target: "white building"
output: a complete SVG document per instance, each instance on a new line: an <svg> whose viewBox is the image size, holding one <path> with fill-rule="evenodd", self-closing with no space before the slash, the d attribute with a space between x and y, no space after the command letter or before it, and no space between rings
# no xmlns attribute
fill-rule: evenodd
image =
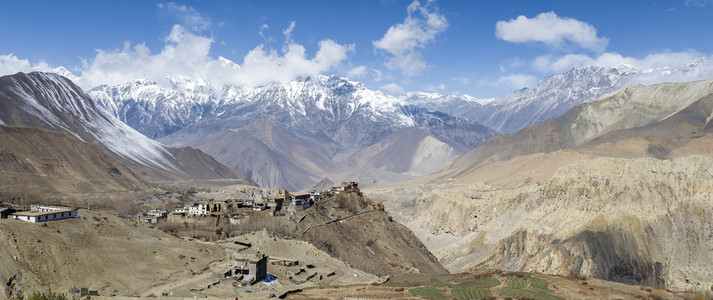
<svg viewBox="0 0 713 300"><path fill-rule="evenodd" d="M32 205L32 208L37 210L18 212L12 214L14 219L35 223L58 220L70 218L76 218L78 215L78 210L75 208L64 207Z"/></svg>
<svg viewBox="0 0 713 300"><path fill-rule="evenodd" d="M208 214L209 210L209 206L208 204L200 203L193 203L189 208L189 213L190 215L199 216L204 216Z"/></svg>
<svg viewBox="0 0 713 300"><path fill-rule="evenodd" d="M253 206L253 211L263 211L267 209L267 203L255 203Z"/></svg>
<svg viewBox="0 0 713 300"><path fill-rule="evenodd" d="M167 211L159 210L151 210L145 215L153 217L162 218L166 217L168 214L168 212Z"/></svg>

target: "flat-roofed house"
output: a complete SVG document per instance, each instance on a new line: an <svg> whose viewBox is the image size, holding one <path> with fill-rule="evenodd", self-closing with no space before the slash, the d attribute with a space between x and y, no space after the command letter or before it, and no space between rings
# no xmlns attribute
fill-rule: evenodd
<svg viewBox="0 0 713 300"><path fill-rule="evenodd" d="M58 220L70 218L75 218L78 216L78 212L77 208L64 207L54 206L44 206L34 205L31 207L35 210L28 211L16 212L12 214L13 218L19 220L35 223Z"/></svg>
<svg viewBox="0 0 713 300"><path fill-rule="evenodd" d="M267 265L268 257L264 255L255 254L257 255L249 255L236 259L234 267L232 271L232 276L243 276L243 281L247 282L251 284L257 282L266 278L267 272Z"/></svg>

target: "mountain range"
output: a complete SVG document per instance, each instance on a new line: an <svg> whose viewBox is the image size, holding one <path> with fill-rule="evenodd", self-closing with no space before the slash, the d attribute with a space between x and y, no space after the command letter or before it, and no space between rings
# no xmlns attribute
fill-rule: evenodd
<svg viewBox="0 0 713 300"><path fill-rule="evenodd" d="M131 168L142 180L155 183L168 183L176 181L188 181L201 180L228 183L255 184L246 177L235 170L222 165L209 156L196 149L167 147L141 134L110 114L98 105L68 78L52 73L33 72L28 74L21 73L0 77L0 124L39 128L66 133L78 142L89 144L96 149L112 155L115 159Z"/></svg>
<svg viewBox="0 0 713 300"><path fill-rule="evenodd" d="M616 67L586 67L547 77L535 85L496 99L479 99L465 95L459 96L434 93L413 92L397 97L368 89L362 83L335 76L307 76L284 83L274 83L254 88L227 85L220 87L204 80L173 76L168 78L168 86L145 80L137 80L116 86L99 86L87 92L99 105L136 130L167 145L196 147L215 157L221 162L246 174L263 187L308 188L326 177L336 180L357 180L369 184L407 179L428 174L488 139L500 133L512 133L527 126L558 117L576 105L585 103L634 83L648 83L692 77L711 63L706 59L698 59L684 66L671 70L667 68L643 70L624 65Z"/></svg>
<svg viewBox="0 0 713 300"><path fill-rule="evenodd" d="M248 175L261 186L294 189L307 189L327 176L336 180L351 179L371 184L387 179L405 179L430 173L440 166L496 134L493 130L467 119L405 103L399 99L366 88L363 84L334 76L310 76L283 83L276 83L253 89L231 86L218 89L205 82L173 77L169 88L164 88L155 83L140 80L115 87L101 86L88 92L99 104L134 128L168 145L197 147L224 163ZM400 156L398 161L390 160L390 156Z"/></svg>
<svg viewBox="0 0 713 300"><path fill-rule="evenodd" d="M367 194L383 202L396 219L408 225L450 271L499 269L565 275L575 274L634 284L663 287L679 291L707 291L713 283L705 266L713 257L710 233L713 227L706 214L711 210L713 135L711 120L713 113L713 79L702 81L631 86L588 103L579 104L557 118L526 127L512 134L493 138L456 159L433 174L415 180L368 190Z"/></svg>

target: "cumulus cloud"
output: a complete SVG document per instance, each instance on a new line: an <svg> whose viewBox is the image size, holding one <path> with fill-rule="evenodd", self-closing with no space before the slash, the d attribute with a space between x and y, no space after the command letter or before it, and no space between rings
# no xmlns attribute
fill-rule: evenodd
<svg viewBox="0 0 713 300"><path fill-rule="evenodd" d="M259 45L247 53L239 67L233 67L209 56L214 39L192 33L180 25L175 25L165 40L165 45L160 52L154 53L143 43L133 45L127 41L122 49L112 51L98 50L94 59L85 61L80 83L85 88L91 88L100 84L114 85L141 78L166 83L167 76L176 75L192 78L204 78L218 85L232 84L247 86L258 86L277 81L286 82L299 76L316 75L334 68L343 62L354 49L354 45L343 45L328 39L320 41L314 57L309 58L304 47L294 42L287 42L281 52Z"/></svg>
<svg viewBox="0 0 713 300"><path fill-rule="evenodd" d="M479 85L484 86L506 87L509 88L519 89L531 86L535 84L537 80L536 76L520 73L505 75L498 78L498 80L492 81L488 81L484 80L479 82Z"/></svg>
<svg viewBox="0 0 713 300"><path fill-rule="evenodd" d="M425 91L433 92L445 90L446 88L445 84L435 85L431 84L427 84L425 88L427 90Z"/></svg>
<svg viewBox="0 0 713 300"><path fill-rule="evenodd" d="M367 71L367 67L363 65L356 67L349 70L347 75L348 77L353 79L360 78L366 75Z"/></svg>
<svg viewBox="0 0 713 300"><path fill-rule="evenodd" d="M390 84L382 85L379 89L389 94L395 95L399 95L404 94L405 90L402 87L395 83L388 83Z"/></svg>
<svg viewBox="0 0 713 300"><path fill-rule="evenodd" d="M373 80L376 82L386 81L391 80L394 78L393 77L390 73L386 73L379 69L373 69L372 71L374 75Z"/></svg>
<svg viewBox="0 0 713 300"><path fill-rule="evenodd" d="M166 3L160 3L157 5L159 12L172 15L178 18L184 26L196 32L204 31L211 27L211 23L210 19L207 15L203 15L192 7L184 5L180 5L173 2Z"/></svg>
<svg viewBox="0 0 713 300"><path fill-rule="evenodd" d="M546 12L538 15L533 18L528 18L522 15L508 21L498 21L496 24L496 37L503 40L514 43L521 43L538 42L556 48L561 48L572 45L598 52L605 50L608 43L608 38L597 37L597 30L591 25L575 19L557 16L554 12Z"/></svg>
<svg viewBox="0 0 713 300"><path fill-rule="evenodd" d="M499 67L500 71L502 72L506 72L511 69L520 67L520 66L524 65L524 64L523 60L519 57L513 57L515 58L506 59Z"/></svg>
<svg viewBox="0 0 713 300"><path fill-rule="evenodd" d="M390 27L381 39L372 42L375 49L384 51L390 55L385 64L389 69L399 69L405 76L413 76L419 74L426 69L427 65L419 49L423 49L430 42L435 40L436 35L446 30L449 25L444 15L439 14L437 9L431 0L423 4L420 1L416 0L408 6L406 19L401 23L396 24Z"/></svg>
<svg viewBox="0 0 713 300"><path fill-rule="evenodd" d="M469 83L469 79L467 77L457 76L455 77L453 77L452 80L462 85L468 84Z"/></svg>
<svg viewBox="0 0 713 300"><path fill-rule="evenodd" d="M29 61L25 59L21 59L17 57L13 54L6 55L0 55L0 75L6 75L13 74L19 72L29 72L33 71L36 66L32 66L32 65Z"/></svg>
<svg viewBox="0 0 713 300"><path fill-rule="evenodd" d="M0 76L11 75L20 72L27 73L37 71L57 73L75 81L79 78L63 67L58 67L54 68L45 62L43 61L33 64L28 60L19 58L13 54L9 54L5 55L0 55Z"/></svg>
<svg viewBox="0 0 713 300"><path fill-rule="evenodd" d="M535 58L532 65L536 70L547 73L560 73L575 67L579 68L589 66L610 66L629 65L641 70L669 67L677 67L685 64L705 54L692 50L678 52L666 51L647 55L643 58L637 58L629 56L624 56L615 52L607 52L597 56L591 56L583 54L569 54L557 57L550 55L545 55Z"/></svg>

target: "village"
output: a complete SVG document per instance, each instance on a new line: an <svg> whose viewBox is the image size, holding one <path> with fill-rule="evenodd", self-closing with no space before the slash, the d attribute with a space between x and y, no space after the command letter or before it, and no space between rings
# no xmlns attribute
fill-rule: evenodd
<svg viewBox="0 0 713 300"><path fill-rule="evenodd" d="M342 193L359 192L358 183L351 181L345 181L340 183L332 185L329 189L321 191L314 190L308 191L289 192L285 189L278 189L277 196L259 200L251 199L227 199L223 200L211 199L190 202L186 205L169 210L156 209L139 213L134 217L137 222L149 224L157 224L163 222L176 223L208 221L212 218L227 218L232 225L239 225L249 214L260 213L265 213L276 216L301 212L309 208L324 197L328 197Z"/></svg>
<svg viewBox="0 0 713 300"><path fill-rule="evenodd" d="M254 218L258 215L269 217L289 217L284 219L300 219L296 215L304 212L320 201L336 195L350 193L359 193L358 183L351 181L345 181L334 185L324 190L289 192L284 189L280 189L271 197L259 200L249 199L208 199L190 202L185 205L168 210L154 209L134 215L131 219L138 224L145 224L151 227L155 227L162 224L166 225L177 224L217 224L221 219L237 227L245 223L246 219ZM304 267L315 268L311 265L300 266L300 261L295 259L276 257L268 257L250 243L236 241L232 241L230 246L240 250L233 256L233 263L222 273L225 278L233 278L241 282L241 286L249 286L258 282L270 279L271 275L268 270L268 263L282 267L297 267L298 271L294 272L295 277L291 276L287 278L292 284L299 285L304 283L316 276L317 272L311 275L307 275ZM11 219L33 223L44 223L80 217L78 213L79 208L53 205L32 204L29 210L20 210L8 207L0 207L0 218ZM333 276L335 272L325 272L318 278ZM298 278L296 274L305 274L304 278ZM87 218L92 221L91 210L86 211L91 215Z"/></svg>

